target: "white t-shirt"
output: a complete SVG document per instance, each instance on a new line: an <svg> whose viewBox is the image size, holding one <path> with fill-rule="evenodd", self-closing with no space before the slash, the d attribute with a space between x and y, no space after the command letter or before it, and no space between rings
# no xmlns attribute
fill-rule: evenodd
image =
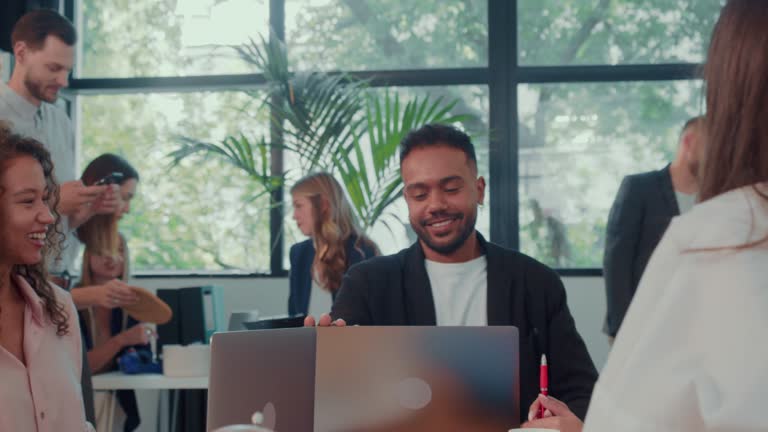
<svg viewBox="0 0 768 432"><path fill-rule="evenodd" d="M487 326L487 261L484 255L473 260L462 263L441 263L425 260L426 269L431 285L438 326Z"/></svg>
<svg viewBox="0 0 768 432"><path fill-rule="evenodd" d="M310 296L310 300L308 314L318 319L323 313L330 313L332 305L332 297L329 291L324 290L318 285L316 281L312 280L312 284Z"/></svg>
<svg viewBox="0 0 768 432"><path fill-rule="evenodd" d="M694 206L696 202L697 196L696 194L687 194L677 191L675 191L676 200L681 214L683 214L687 212Z"/></svg>

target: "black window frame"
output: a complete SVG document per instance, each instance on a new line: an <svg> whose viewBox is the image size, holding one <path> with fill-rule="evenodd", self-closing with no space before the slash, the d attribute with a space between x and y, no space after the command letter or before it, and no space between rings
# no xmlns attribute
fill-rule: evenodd
<svg viewBox="0 0 768 432"><path fill-rule="evenodd" d="M488 0L488 63L486 67L361 71L351 71L351 75L370 80L372 87L475 85L487 86L489 93L489 114L491 134L489 138L490 232L490 239L497 244L517 250L520 244L518 159L519 139L518 113L518 86L525 84L558 83L591 83L668 81L697 79L702 65L694 63L672 63L625 65L568 65L522 66L518 64L518 0ZM106 78L72 78L69 89L69 95L81 95L113 93L118 94L150 92L177 92L211 90L234 90L263 85L265 81L262 74L172 77ZM168 274L138 273L137 278L214 277L218 278L281 277L288 273L283 264L284 241L282 237L283 209L276 205L270 213L270 237L272 246L269 274L242 274L236 275L214 272L175 272ZM269 0L269 22L278 38L285 40L285 0ZM602 277L602 268L564 268L556 269L561 276L575 276ZM63 0L64 14L74 22L76 13L76 0ZM282 154L273 153L272 171L282 171ZM282 202L283 192L278 190L271 198L275 202ZM273 141L281 138L273 135Z"/></svg>

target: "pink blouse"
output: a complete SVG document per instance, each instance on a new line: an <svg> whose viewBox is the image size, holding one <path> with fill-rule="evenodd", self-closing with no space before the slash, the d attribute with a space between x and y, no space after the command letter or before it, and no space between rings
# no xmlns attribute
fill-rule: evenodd
<svg viewBox="0 0 768 432"><path fill-rule="evenodd" d="M82 366L81 337L76 310L69 294L60 288L53 286L57 300L64 306L69 318L69 329L67 334L58 337L55 325L48 320L41 300L23 277L16 276L15 281L25 301L23 347L26 366L6 350L0 346L0 431L50 432L57 431L94 431L86 421L81 390L81 374Z"/></svg>

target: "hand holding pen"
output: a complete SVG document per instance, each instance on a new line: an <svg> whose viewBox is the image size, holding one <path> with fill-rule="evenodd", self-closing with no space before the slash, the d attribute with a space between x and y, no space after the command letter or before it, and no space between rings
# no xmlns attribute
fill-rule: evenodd
<svg viewBox="0 0 768 432"><path fill-rule="evenodd" d="M522 428L547 428L556 430L562 432L581 432L583 427L581 420L572 413L566 404L548 395L548 365L546 356L542 355L540 367L540 394L529 409L528 421L522 425Z"/></svg>

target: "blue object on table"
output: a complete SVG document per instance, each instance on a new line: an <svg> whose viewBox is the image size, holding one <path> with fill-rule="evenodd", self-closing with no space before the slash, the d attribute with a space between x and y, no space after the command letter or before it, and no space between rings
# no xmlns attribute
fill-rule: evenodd
<svg viewBox="0 0 768 432"><path fill-rule="evenodd" d="M122 356L118 357L117 362L120 370L126 374L133 374L154 373L158 374L162 373L162 365L158 362L154 362L152 354L150 350L130 348Z"/></svg>

